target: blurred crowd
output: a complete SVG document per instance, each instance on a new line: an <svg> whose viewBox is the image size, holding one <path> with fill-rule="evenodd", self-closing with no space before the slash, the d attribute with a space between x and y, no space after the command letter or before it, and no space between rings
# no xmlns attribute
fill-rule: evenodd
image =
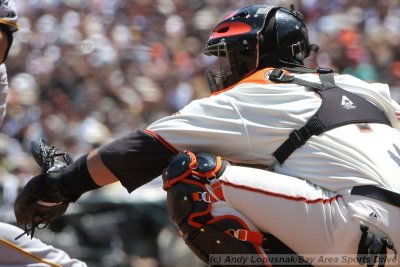
<svg viewBox="0 0 400 267"><path fill-rule="evenodd" d="M311 42L320 45L320 52L306 60L309 66L332 66L337 72L348 73L370 82L374 81L388 83L396 100L400 100L400 0L294 0L290 1L200 0L17 0L20 29L14 36L14 42L7 62L10 90L7 114L0 132L0 183L2 187L2 199L0 203L3 207L11 204L15 197L16 189L40 171L30 156L30 142L38 138L43 138L50 144L68 151L73 158L136 128L143 128L160 117L174 113L193 99L207 96L209 92L205 72L212 62L202 52L212 26L229 11L250 4L294 5L296 10L302 11L308 26Z"/></svg>

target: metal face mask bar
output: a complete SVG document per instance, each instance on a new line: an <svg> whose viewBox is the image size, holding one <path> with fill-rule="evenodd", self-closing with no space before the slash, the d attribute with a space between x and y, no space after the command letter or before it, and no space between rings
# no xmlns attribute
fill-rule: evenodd
<svg viewBox="0 0 400 267"><path fill-rule="evenodd" d="M227 45L223 38L220 43L208 46L204 52L207 55L212 56L216 56L217 58L216 64L208 69L206 73L209 83L211 92L214 93L224 88L224 82L227 77L231 74L231 65Z"/></svg>

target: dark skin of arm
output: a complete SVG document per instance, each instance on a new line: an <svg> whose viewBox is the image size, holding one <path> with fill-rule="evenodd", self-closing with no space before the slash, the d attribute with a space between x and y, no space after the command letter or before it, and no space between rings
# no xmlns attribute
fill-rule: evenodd
<svg viewBox="0 0 400 267"><path fill-rule="evenodd" d="M104 164L98 153L98 150L94 150L89 153L87 160L87 164L88 170L93 180L97 185L102 186L114 183L115 182L119 181L114 175Z"/></svg>

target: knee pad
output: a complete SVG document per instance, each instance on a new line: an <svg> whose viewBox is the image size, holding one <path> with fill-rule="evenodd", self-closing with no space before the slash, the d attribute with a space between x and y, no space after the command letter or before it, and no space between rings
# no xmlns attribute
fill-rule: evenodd
<svg viewBox="0 0 400 267"><path fill-rule="evenodd" d="M205 188L202 184L196 183L186 183L182 182L176 184L167 191L167 209L170 215L173 222L179 227L186 223L190 223L193 227L197 227L205 223L210 219L211 219L211 215L208 214L211 208L211 203L206 201L200 200L201 196L197 201L195 197L197 195L202 196L206 194Z"/></svg>
<svg viewBox="0 0 400 267"><path fill-rule="evenodd" d="M210 264L210 256L228 255L232 256L240 254L241 255L257 255L265 265L268 265L268 258L264 251L263 244L266 241L263 234L259 232L250 231L240 218L233 216L223 216L214 218L199 228L194 231L187 237L185 241L188 247L203 261L208 264ZM232 262L221 262L221 266L229 266L234 265ZM214 264L211 266L220 266Z"/></svg>
<svg viewBox="0 0 400 267"><path fill-rule="evenodd" d="M258 246L251 242L243 242L249 240L241 240L238 231L246 231L246 237L248 229L245 224L238 218L234 216L223 216L215 218L210 213L213 200L205 185L210 183L211 180L218 179L225 169L227 162L214 155L205 153L194 154L186 151L180 153L172 159L168 167L163 173L164 188L167 192L167 208L173 221L178 228L179 234L191 250L204 262L209 263L209 254L263 254L261 246L262 241L259 242ZM260 240L262 240L264 235L257 233Z"/></svg>
<svg viewBox="0 0 400 267"><path fill-rule="evenodd" d="M210 180L214 180L219 178L226 168L227 162L212 154L204 153L200 153L196 155L188 151L177 153L171 161L167 169L165 169L162 176L164 185L163 187L167 192L167 208L173 221L178 227L184 223L188 222L195 227L198 227L206 222L211 218L209 214L211 207L211 197L208 192L205 185L210 183Z"/></svg>
<svg viewBox="0 0 400 267"><path fill-rule="evenodd" d="M211 154L203 153L196 154L186 151L178 154L172 159L167 169L164 171L162 176L164 184L163 188L167 191L167 208L172 220L178 228L178 232L180 236L195 255L207 264L210 264L210 255L215 254L235 255L236 254L250 254L257 255L264 265L271 266L267 258L276 254L282 254L298 256L298 255L278 239L269 234L249 230L245 222L238 217L233 215L214 217L211 214L212 203L216 201L208 191L206 186L220 177L224 171L228 163L220 158ZM223 266L231 266L224 262ZM214 264L211 266L220 266Z"/></svg>
<svg viewBox="0 0 400 267"><path fill-rule="evenodd" d="M175 184L183 180L183 179L188 180L197 181L203 184L208 183L213 179L217 179L224 172L226 167L229 163L225 160L222 160L221 157L208 153L201 153L195 154L189 151L185 151L179 153L171 159L168 167L164 170L162 175L164 186L163 185L164 190L167 190Z"/></svg>

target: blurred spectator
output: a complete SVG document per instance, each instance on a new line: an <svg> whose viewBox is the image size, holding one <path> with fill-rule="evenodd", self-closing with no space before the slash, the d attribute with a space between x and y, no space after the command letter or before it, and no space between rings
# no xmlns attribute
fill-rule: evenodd
<svg viewBox="0 0 400 267"><path fill-rule="evenodd" d="M176 112L193 99L209 95L208 83L204 74L211 60L201 53L212 26L228 11L247 4L280 4L288 6L293 3L305 16L310 33L310 40L320 45L319 53L307 60L310 67L331 66L338 72L348 73L370 82L377 81L387 83L391 86L393 97L400 100L400 2L392 0L297 0L285 1L245 0L241 1L215 0L151 0L147 1L131 0L18 0L20 30L15 36L7 64L10 87L8 112L0 136L0 182L3 186L3 204L8 205L15 189L39 171L30 157L30 141L42 137L49 143L70 152L73 157L136 128L141 128L158 118Z"/></svg>
<svg viewBox="0 0 400 267"><path fill-rule="evenodd" d="M41 136L60 145L69 146L73 138L78 138L88 121L96 121L108 137L100 141L83 138L76 142L89 148L94 143L106 141L113 136L124 134L131 129L145 125L161 116L174 113L191 100L208 94L208 84L203 73L211 62L201 53L212 24L228 10L240 5L262 3L266 1L196 1L156 0L149 1L101 0L82 1L66 0L19 0L21 30L15 37L8 66L11 91L9 113L2 131L22 143L26 149L31 139ZM311 65L331 65L339 72L350 73L365 80L388 82L396 92L399 88L399 78L396 68L400 53L400 6L398 1L299 0L293 1L272 0L269 4L295 5L305 16L309 26L312 42L320 44L320 52L310 60Z"/></svg>

